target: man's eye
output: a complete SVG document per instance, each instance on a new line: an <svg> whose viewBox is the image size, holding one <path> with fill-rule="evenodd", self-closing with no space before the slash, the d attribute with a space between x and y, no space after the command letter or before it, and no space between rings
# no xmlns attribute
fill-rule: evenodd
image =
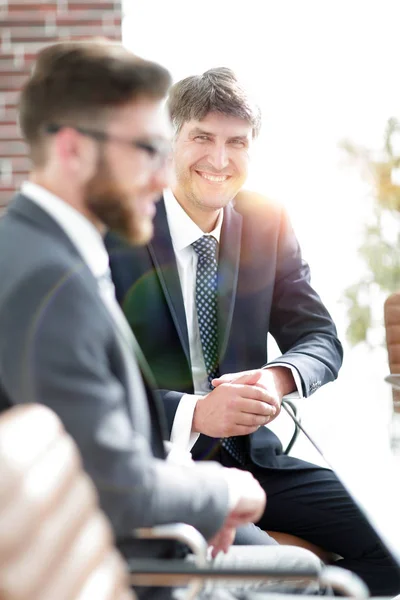
<svg viewBox="0 0 400 600"><path fill-rule="evenodd" d="M195 141L203 142L206 141L209 141L209 136L203 135L199 135L194 138Z"/></svg>
<svg viewBox="0 0 400 600"><path fill-rule="evenodd" d="M242 148L242 147L246 147L247 145L245 141L241 139L234 139L232 140L231 141L231 145Z"/></svg>

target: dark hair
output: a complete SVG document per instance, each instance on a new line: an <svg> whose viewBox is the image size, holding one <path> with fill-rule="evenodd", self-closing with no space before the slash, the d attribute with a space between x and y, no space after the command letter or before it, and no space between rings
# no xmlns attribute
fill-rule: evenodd
<svg viewBox="0 0 400 600"><path fill-rule="evenodd" d="M45 127L50 124L80 125L95 124L107 119L112 109L140 98L161 99L166 95L171 81L168 71L156 63L146 61L132 54L119 43L103 39L94 39L86 41L67 41L48 46L39 52L32 74L21 93L19 107L19 121L23 136L30 147L33 160L36 164L43 160L42 143Z"/></svg>
<svg viewBox="0 0 400 600"><path fill-rule="evenodd" d="M233 71L229 68L221 67L208 70L201 75L188 77L174 84L169 92L168 105L170 114L176 132L179 132L184 123L193 119L201 121L209 112L217 112L230 116L241 118L249 122L253 130L253 138L257 137L261 126L261 111L250 99L248 95L237 79Z"/></svg>

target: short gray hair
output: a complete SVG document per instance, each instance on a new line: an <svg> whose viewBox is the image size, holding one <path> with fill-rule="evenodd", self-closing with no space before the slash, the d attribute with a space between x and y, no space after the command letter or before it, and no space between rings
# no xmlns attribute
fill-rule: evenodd
<svg viewBox="0 0 400 600"><path fill-rule="evenodd" d="M235 74L231 69L224 67L210 69L201 75L188 77L174 84L170 90L168 100L168 107L175 130L178 134L184 123L193 120L202 120L211 112L218 112L228 116L238 117L250 123L252 127L253 139L258 136L261 126L261 112L258 106L253 103L244 89L239 82Z"/></svg>

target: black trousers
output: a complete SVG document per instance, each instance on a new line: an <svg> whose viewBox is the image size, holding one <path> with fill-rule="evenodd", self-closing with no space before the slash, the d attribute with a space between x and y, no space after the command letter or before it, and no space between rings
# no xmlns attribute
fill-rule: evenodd
<svg viewBox="0 0 400 600"><path fill-rule="evenodd" d="M257 525L262 530L271 530L296 535L342 557L336 564L341 567L349 569L361 577L369 588L372 596L396 595L400 593L400 570L372 528L336 476L331 470L318 467L301 470L302 461L299 460L299 470L270 470L258 467L251 462L244 467L253 474L267 493L267 506L263 516ZM247 528L239 533L237 543L269 544L271 537L262 542L262 533L255 529ZM218 460L226 466L243 468L222 448Z"/></svg>

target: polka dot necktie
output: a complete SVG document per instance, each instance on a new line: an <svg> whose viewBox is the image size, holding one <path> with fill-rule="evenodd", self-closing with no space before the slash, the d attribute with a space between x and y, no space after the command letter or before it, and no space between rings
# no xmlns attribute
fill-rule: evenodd
<svg viewBox="0 0 400 600"><path fill-rule="evenodd" d="M196 305L200 337L210 389L214 389L210 381L219 376L218 353L217 292L217 254L218 242L213 236L205 235L191 244L198 256L196 279ZM240 464L245 465L245 452L244 447L245 441L242 436L221 439L221 444Z"/></svg>

